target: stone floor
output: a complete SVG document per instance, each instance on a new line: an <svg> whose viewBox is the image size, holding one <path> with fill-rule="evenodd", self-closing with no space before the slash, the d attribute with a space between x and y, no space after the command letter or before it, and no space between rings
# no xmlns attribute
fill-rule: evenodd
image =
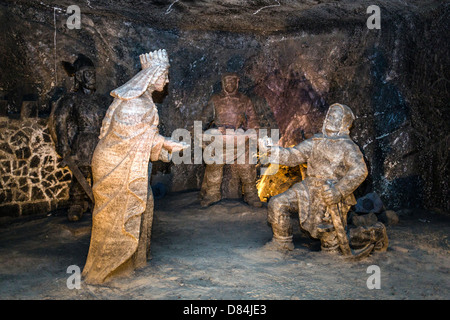
<svg viewBox="0 0 450 320"><path fill-rule="evenodd" d="M399 224L387 228L391 243L387 252L374 254L359 262L350 262L338 257L319 251L319 243L308 238L297 229L294 236L295 248L292 252L282 253L265 249L264 245L271 237L271 231L266 222L266 207L253 208L240 201L224 201L206 209L200 209L196 191L169 195L157 201L153 228L152 257L147 266L135 272L131 277L118 279L101 286L92 286L81 282L81 289L68 289L67 281L71 274L67 273L67 268L72 265L83 267L89 247L91 215L87 215L78 223L68 223L64 211L54 212L48 215L8 223L0 226L0 299L61 300L104 300L108 299L197 300L321 300L352 299L361 300L382 299L397 300L402 299L445 300L450 298L450 260L448 236L450 232L450 218L446 215L420 211L408 211L400 216ZM367 283L369 278L368 267L374 265L380 268L380 289L368 289Z"/></svg>

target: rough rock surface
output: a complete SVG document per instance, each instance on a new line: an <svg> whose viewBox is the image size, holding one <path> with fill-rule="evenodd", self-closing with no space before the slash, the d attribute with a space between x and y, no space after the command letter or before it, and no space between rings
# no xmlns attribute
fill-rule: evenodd
<svg viewBox="0 0 450 320"><path fill-rule="evenodd" d="M171 64L169 85L166 94L157 97L162 134L169 137L176 128L192 129L193 121L200 119L201 110L213 93L220 90L220 73L234 70L241 75L241 90L253 99L263 127L279 128L283 146L294 144L321 130L324 113L330 104L338 102L350 105L357 117L351 135L363 151L370 171L368 180L357 190L357 197L376 190L388 209L415 207L435 207L447 212L450 207L449 188L449 119L447 70L450 64L448 30L450 6L448 2L428 0L395 1L381 2L381 30L368 30L366 8L375 1L328 0L314 1L154 1L89 1L77 3L81 10L81 29L68 29L66 23L70 15L65 11L74 1L47 0L35 2L5 0L0 5L0 71L0 90L2 113L8 115L20 113L24 96L33 96L38 103L38 113L42 116L48 115L50 102L72 85L59 65L60 60L73 61L79 52L88 55L97 66L99 91L109 100L109 92L129 79L139 68L139 54L161 48L167 49ZM171 191L177 191L200 188L203 166L190 164L169 167L156 163L154 169L171 175Z"/></svg>

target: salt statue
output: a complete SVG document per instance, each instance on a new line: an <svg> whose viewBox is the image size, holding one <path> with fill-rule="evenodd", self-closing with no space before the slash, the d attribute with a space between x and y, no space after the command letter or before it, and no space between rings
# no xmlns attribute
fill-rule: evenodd
<svg viewBox="0 0 450 320"><path fill-rule="evenodd" d="M140 56L142 70L122 86L110 93L115 98L110 106L103 121L98 144L95 150L92 161L93 181L93 191L95 199L95 206L93 211L91 240L88 256L82 275L86 283L99 284L116 276L126 274L135 269L146 265L149 255L154 202L149 182L149 162L160 160L169 163L173 153L186 149L189 145L163 137L158 132L159 117L157 109L152 99L152 92L163 90L168 81L169 60L165 50L158 50Z"/></svg>
<svg viewBox="0 0 450 320"><path fill-rule="evenodd" d="M237 130L235 132L251 129L255 129L259 128L258 119L253 106L251 99L238 91L239 81L239 76L235 73L227 73L222 76L222 92L218 94L213 95L204 110L202 116L203 130L211 128L216 128L227 140L227 131ZM236 159L239 155L236 153L235 163L231 164L231 175L236 177L235 181L242 183L242 189L244 196L244 201L253 206L258 207L263 206L257 194L256 183L256 166L248 161L242 163ZM221 188L223 176L223 171L226 159L220 163L207 164L205 171L204 178L200 195L202 207L207 207L221 200L222 198ZM247 148L242 156L249 160L249 152Z"/></svg>
<svg viewBox="0 0 450 320"><path fill-rule="evenodd" d="M348 106L336 103L330 106L323 125L322 133L312 137L291 148L272 146L269 137L262 138L262 142L269 148L270 152L278 152L278 164L292 167L306 163L307 169L305 179L295 184L288 190L271 198L268 204L268 221L272 228L273 238L265 247L272 249L293 250L293 230L290 216L290 212L298 212L300 226L302 230L307 231L311 237L321 241L321 249L330 252L340 252L345 256L354 259L362 258L374 251L386 251L388 244L388 240L385 227L380 221L369 227L347 228L347 214L352 205L356 204L353 193L369 174L362 154L358 147L349 136L349 130L355 118L353 113Z"/></svg>
<svg viewBox="0 0 450 320"><path fill-rule="evenodd" d="M74 86L71 92L59 99L49 119L49 127L58 153L63 159L61 163L63 166L67 165L72 172L73 176L69 191L69 201L68 220L73 221L78 221L86 211L93 208L92 182L91 161L97 143L102 121L106 111L107 107L102 96L96 93L96 73L93 61L83 54L79 54L77 59L72 63L66 61L62 62L64 69L69 76L74 78Z"/></svg>

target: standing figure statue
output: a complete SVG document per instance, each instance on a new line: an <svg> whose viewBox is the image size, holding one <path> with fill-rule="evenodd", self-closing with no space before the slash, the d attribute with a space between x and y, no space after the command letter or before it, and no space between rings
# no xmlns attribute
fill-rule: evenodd
<svg viewBox="0 0 450 320"><path fill-rule="evenodd" d="M69 76L74 77L74 91L66 95L59 100L52 114L49 127L56 145L56 150L63 159L62 165L67 165L72 172L73 177L69 192L70 206L68 212L68 218L71 222L80 220L84 212L93 207L91 162L92 156L97 143L101 125L107 107L100 95L96 94L96 74L94 65L90 59L81 53L73 64L63 61L62 65Z"/></svg>
<svg viewBox="0 0 450 320"><path fill-rule="evenodd" d="M272 228L274 238L266 246L270 248L293 250L293 232L290 215L291 212L298 212L301 229L307 231L312 238L320 239L322 250L340 252L349 257L361 257L367 255L373 250L382 251L387 250L388 242L385 226L380 222L370 227L360 227L347 230L347 214L351 206L356 203L353 193L369 174L362 154L358 147L349 136L349 130L354 120L354 115L349 107L341 104L334 104L329 107L323 126L322 134L318 134L292 148L285 148L270 146L271 142L268 138L263 139L263 143L270 147L271 152L278 152L278 164L293 167L307 162L306 178L302 181L293 185L290 189L270 199L268 206L268 221Z"/></svg>
<svg viewBox="0 0 450 320"><path fill-rule="evenodd" d="M207 106L204 108L202 117L203 129L216 128L225 136L227 129L238 130L259 129L258 119L254 109L252 101L246 96L238 91L239 77L236 73L227 73L222 76L222 92L212 96ZM222 199L221 187L223 177L224 161L221 163L206 164L202 188L200 195L202 207L206 207ZM247 163L231 164L231 175L236 177L242 184L242 188L244 196L244 201L253 206L258 207L263 206L257 194L256 183L256 165ZM247 148L245 157L249 159Z"/></svg>
<svg viewBox="0 0 450 320"><path fill-rule="evenodd" d="M140 55L142 70L126 83L110 93L114 98L103 121L99 142L95 150L92 161L93 177L94 182L93 191L95 199L90 246L86 263L82 274L87 284L99 284L115 276L127 274L136 268L144 266L149 258L151 232L154 205L152 191L149 185L149 169L150 161L170 162L172 153L183 150L190 146L161 136L158 132L159 117L157 109L152 99L152 92L163 90L168 81L169 60L165 49Z"/></svg>

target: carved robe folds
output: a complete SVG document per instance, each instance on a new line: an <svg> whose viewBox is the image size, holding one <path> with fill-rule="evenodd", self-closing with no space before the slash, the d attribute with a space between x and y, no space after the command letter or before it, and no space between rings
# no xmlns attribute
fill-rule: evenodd
<svg viewBox="0 0 450 320"><path fill-rule="evenodd" d="M158 134L159 115L151 97L152 90L162 90L167 82L168 57L162 50L141 56L141 63L144 69L126 84L110 93L116 98L109 108L103 123L99 142L95 150L92 161L93 178L94 182L93 189L95 200L90 248L83 274L86 282L93 284L101 283L112 276L125 273L145 265L150 251L150 240L153 215L153 197L149 183L149 161L161 160L166 162L170 161L170 153L180 146Z"/></svg>

